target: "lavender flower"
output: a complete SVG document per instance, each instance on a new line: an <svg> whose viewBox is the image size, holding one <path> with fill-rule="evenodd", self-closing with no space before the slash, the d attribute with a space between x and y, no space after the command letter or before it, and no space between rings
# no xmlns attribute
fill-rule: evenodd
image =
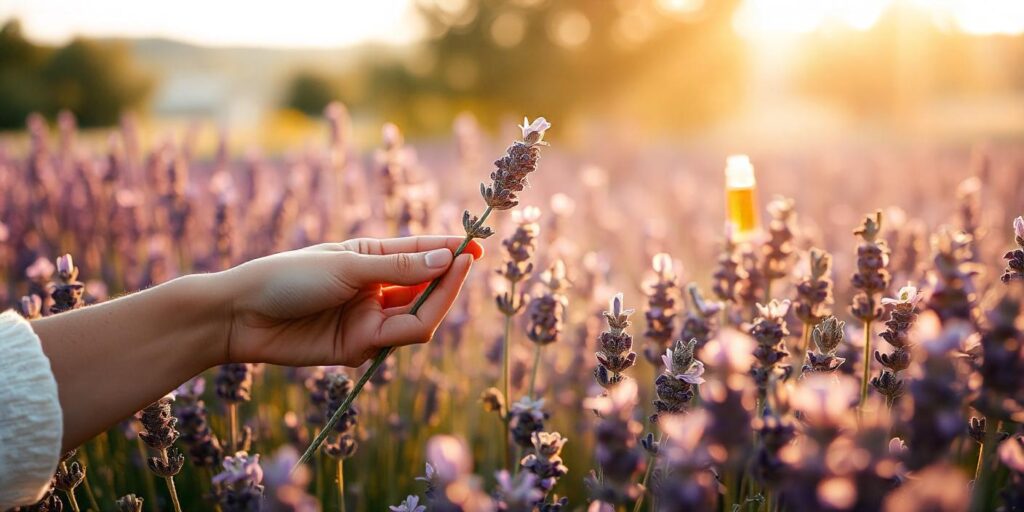
<svg viewBox="0 0 1024 512"><path fill-rule="evenodd" d="M466 511L493 512L496 508L492 498L481 490L479 478L472 474L473 466L469 450L462 440L451 436L437 435L428 440L426 451L427 463L426 477L416 479L428 482L428 507L430 511L447 512L459 512Z"/></svg>
<svg viewBox="0 0 1024 512"><path fill-rule="evenodd" d="M734 304L738 302L738 295L741 282L745 280L747 276L745 271L741 266L736 244L732 234L734 228L732 222L726 224L726 231L722 249L718 256L716 269L712 276L713 282L712 291L720 300Z"/></svg>
<svg viewBox="0 0 1024 512"><path fill-rule="evenodd" d="M251 400L252 378L252 364L248 363L230 363L221 366L215 381L217 395L222 399L230 403L247 402Z"/></svg>
<svg viewBox="0 0 1024 512"><path fill-rule="evenodd" d="M403 502L396 506L390 506L389 509L392 512L426 512L426 507L419 504L419 497L414 495L408 495Z"/></svg>
<svg viewBox="0 0 1024 512"><path fill-rule="evenodd" d="M528 395L512 405L508 419L510 432L515 443L524 448L530 448L533 444L533 434L542 431L544 427L544 423L549 417L548 413L543 410L544 399L533 400Z"/></svg>
<svg viewBox="0 0 1024 512"><path fill-rule="evenodd" d="M1002 282L1007 283L1024 280L1024 217L1019 216L1014 219L1013 224L1015 240L1018 247L1006 253L1003 258L1007 261L1007 266L1001 277Z"/></svg>
<svg viewBox="0 0 1024 512"><path fill-rule="evenodd" d="M706 301L695 283L691 283L685 288L690 299L690 306L684 319L680 334L680 338L684 340L696 339L698 348L703 346L712 335L716 325L715 319L723 307L720 303Z"/></svg>
<svg viewBox="0 0 1024 512"><path fill-rule="evenodd" d="M51 313L55 314L79 308L84 305L83 295L85 286L82 282L78 281L79 270L74 264L70 254L66 254L57 259L56 265L57 271L57 282L53 285L51 295L54 303L51 307Z"/></svg>
<svg viewBox="0 0 1024 512"><path fill-rule="evenodd" d="M797 317L805 324L806 328L815 326L825 317L831 314L830 306L833 302L832 291L833 284L829 276L831 269L831 257L828 253L816 248L811 248L809 252L810 268L809 276L797 284L797 298L794 302L794 310Z"/></svg>
<svg viewBox="0 0 1024 512"><path fill-rule="evenodd" d="M595 370L595 376L599 385L606 389L610 389L622 382L625 378L622 373L634 365L636 360L636 353L632 351L632 337L624 330L630 326L629 317L634 313L634 309L623 309L623 293L617 293L610 301L609 311L603 312L608 325L608 330L602 332L599 337L599 349L596 355L599 364Z"/></svg>
<svg viewBox="0 0 1024 512"><path fill-rule="evenodd" d="M221 507L224 512L257 512L261 510L263 497L263 471L259 463L259 454L251 455L244 451L238 451L232 456L225 457L222 463L223 471L214 476L212 480L215 495Z"/></svg>
<svg viewBox="0 0 1024 512"><path fill-rule="evenodd" d="M738 471L743 465L749 452L751 439L750 433L751 413L754 409L755 389L750 377L751 366L754 362L755 342L748 336L732 329L724 329L700 351L700 359L719 376L702 385L701 392L702 409L708 413L708 425L706 429L708 453L723 471Z"/></svg>
<svg viewBox="0 0 1024 512"><path fill-rule="evenodd" d="M19 303L19 313L25 318L29 320L34 320L42 317L42 301L38 295L32 294L31 295L23 296Z"/></svg>
<svg viewBox="0 0 1024 512"><path fill-rule="evenodd" d="M668 348L673 335L674 321L676 314L674 292L677 286L677 281L673 269L673 263L671 257L663 252L654 256L652 263L656 276L656 280L648 285L648 306L645 316L647 323L647 329L643 335L653 343L644 349L644 353L649 362L656 364L660 355Z"/></svg>
<svg viewBox="0 0 1024 512"><path fill-rule="evenodd" d="M184 464L184 455L172 446L180 435L176 428L178 420L172 415L171 404L174 400L173 395L168 395L146 407L141 413L141 423L144 430L139 433L139 438L147 445L158 452L158 456L147 459L148 468L155 474L165 479L176 512L181 512L173 477L179 473Z"/></svg>
<svg viewBox="0 0 1024 512"><path fill-rule="evenodd" d="M752 375L759 391L759 397L763 402L768 395L769 390L777 379L786 379L791 367L780 364L789 354L785 347L784 338L789 335L785 318L789 310L790 300L779 301L773 300L767 305L757 304L759 315L755 320L750 330L750 334L757 342L757 346L753 353L757 361L757 365L752 370Z"/></svg>
<svg viewBox="0 0 1024 512"><path fill-rule="evenodd" d="M142 512L143 501L142 497L138 497L134 494L128 494L117 499L116 503L120 512Z"/></svg>
<svg viewBox="0 0 1024 512"><path fill-rule="evenodd" d="M271 512L319 512L320 506L316 498L307 493L307 489L312 479L311 471L303 465L292 473L291 469L298 459L299 454L294 447L284 446L275 452L264 468L262 482L265 486L266 508Z"/></svg>
<svg viewBox="0 0 1024 512"><path fill-rule="evenodd" d="M950 325L935 338L923 340L921 351L914 358L922 357L921 370L916 378L910 380L908 389L913 405L913 411L907 424L907 444L909 448L905 461L909 469L916 470L939 461L950 451L953 441L962 434L964 421L960 404L965 391L963 383L950 356L950 350L966 333L959 327Z"/></svg>
<svg viewBox="0 0 1024 512"><path fill-rule="evenodd" d="M791 269L794 247L793 241L795 237L793 226L795 213L794 209L795 203L791 198L777 197L766 206L771 217L768 227L768 240L761 248L763 255L763 274L769 286L772 281L787 277Z"/></svg>
<svg viewBox="0 0 1024 512"><path fill-rule="evenodd" d="M861 403L866 403L871 363L871 355L872 323L881 317L882 310L877 301L877 296L888 288L890 277L887 269L889 254L888 247L884 240L878 239L883 219L882 213L879 209L873 217L866 217L861 227L853 232L863 239L857 250L857 271L851 278L852 286L860 291L852 299L851 313L864 323L864 349L862 361L863 367L861 393Z"/></svg>
<svg viewBox="0 0 1024 512"><path fill-rule="evenodd" d="M834 373L846 360L836 355L838 347L845 339L845 323L830 315L822 320L813 330L811 338L817 350L808 350L806 363L803 368L804 372L815 372Z"/></svg>
<svg viewBox="0 0 1024 512"><path fill-rule="evenodd" d="M346 459L353 456L358 446L355 436L355 429L359 411L354 405L343 412L341 418L334 426L334 431L338 434L335 440L324 445L324 452L331 457L337 459ZM337 370L326 374L326 392L325 417L331 417L340 407L354 387L354 383L344 372Z"/></svg>
<svg viewBox="0 0 1024 512"><path fill-rule="evenodd" d="M851 280L853 287L861 291L853 299L851 314L867 324L881 317L882 312L877 302L877 296L888 288L890 277L886 268L888 264L889 252L886 242L877 238L881 230L883 217L881 211L877 211L874 217L866 217L861 227L853 232L863 240L857 249L857 271L853 276Z"/></svg>
<svg viewBox="0 0 1024 512"><path fill-rule="evenodd" d="M536 484L545 497L550 492L561 477L567 474L568 470L560 456L562 448L568 440L556 432L534 432L531 438L532 452L523 458L520 463L523 468L537 477Z"/></svg>
<svg viewBox="0 0 1024 512"><path fill-rule="evenodd" d="M496 473L496 496L498 500L498 510L511 512L533 510L537 503L544 499L545 493L539 488L538 483L539 478L533 473L528 471L519 472L513 477L509 471L501 470Z"/></svg>
<svg viewBox="0 0 1024 512"><path fill-rule="evenodd" d="M517 227L512 236L503 240L502 244L508 253L508 259L504 262L504 266L497 271L511 285L517 284L527 278L533 270L533 263L530 261L536 249L536 238L540 231L538 220L540 216L540 210L535 207L527 207L522 210L513 211L512 215ZM507 316L513 316L521 310L525 301L524 294L515 295L511 288L496 298L498 309Z"/></svg>
<svg viewBox="0 0 1024 512"><path fill-rule="evenodd" d="M760 265L760 259L754 249L748 245L739 251L739 259L741 266L743 278L738 284L737 292L738 302L745 311L756 311L756 304L763 300L768 295L766 291L767 281Z"/></svg>
<svg viewBox="0 0 1024 512"><path fill-rule="evenodd" d="M497 169L491 173L491 186L481 184L480 191L488 207L497 210L508 210L518 205L517 193L525 189L527 175L535 171L539 154L538 145L544 145L543 136L552 125L542 117L531 123L524 117L524 125L520 127L523 133L523 141L516 141L509 147L506 155L494 162Z"/></svg>
<svg viewBox="0 0 1024 512"><path fill-rule="evenodd" d="M704 364L693 356L698 342L692 339L685 343L681 340L677 340L672 348L668 349L662 357L665 368L655 381L655 389L658 397L654 402L655 412L651 417L651 422L658 422L661 416L681 413L694 396L696 387L704 383L703 375L704 371Z"/></svg>
<svg viewBox="0 0 1024 512"><path fill-rule="evenodd" d="M983 356L977 367L977 372L981 379L980 392L972 405L988 417L1012 421L1024 421L1024 346L1021 342L1024 336L1019 323L1021 308L1020 299L1013 295L1007 294L999 298L987 315L987 328L982 334L980 342L983 350Z"/></svg>
<svg viewBox="0 0 1024 512"><path fill-rule="evenodd" d="M560 338L563 327L564 318L568 303L568 299L562 292L568 287L565 265L561 260L556 260L550 269L543 273L541 279L547 289L545 293L531 300L527 310L527 338L539 346L547 345L556 341Z"/></svg>
<svg viewBox="0 0 1024 512"><path fill-rule="evenodd" d="M939 233L933 236L932 243L934 267L929 276L932 291L927 303L928 307L936 312L943 323L955 320L974 322L978 313L975 307L977 293L973 279L979 272L978 266L970 261L970 236L960 232L954 232L943 228Z"/></svg>
<svg viewBox="0 0 1024 512"><path fill-rule="evenodd" d="M755 477L765 485L777 486L788 474L787 464L782 457L782 449L796 437L796 426L792 419L779 413L769 405L761 416L753 419L752 426L758 437L758 445L754 455L753 464Z"/></svg>
<svg viewBox="0 0 1024 512"><path fill-rule="evenodd" d="M904 384L899 374L910 366L910 347L909 332L918 315L917 304L922 298L918 293L917 287L908 285L900 289L898 299L882 298L882 305L892 305L890 319L886 322L887 330L879 335L893 347L892 353L883 354L876 350L873 357L884 367L880 375L872 379L871 383L886 399L887 404L891 406L903 393Z"/></svg>
<svg viewBox="0 0 1024 512"><path fill-rule="evenodd" d="M659 452L661 456L658 460L663 466L664 473L653 488L660 510L688 510L705 511L716 510L719 496L719 483L712 467L712 459L708 451L708 445L705 441L711 418L706 411L698 410L690 414L667 417L660 425L667 435Z"/></svg>
<svg viewBox="0 0 1024 512"><path fill-rule="evenodd" d="M196 378L184 384L175 392L177 407L176 414L181 441L188 447L189 456L193 464L199 467L213 468L219 465L223 456L223 451L220 442L210 427L207 408L201 396L205 388L205 380L201 376Z"/></svg>

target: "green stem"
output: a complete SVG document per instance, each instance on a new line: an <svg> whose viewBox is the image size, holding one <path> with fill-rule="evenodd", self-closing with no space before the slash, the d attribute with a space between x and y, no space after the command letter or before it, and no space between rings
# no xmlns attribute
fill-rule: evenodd
<svg viewBox="0 0 1024 512"><path fill-rule="evenodd" d="M976 484L979 480L982 468L983 468L983 463L985 451L985 445L984 441L981 443L979 443L979 447L978 454L974 476L974 480Z"/></svg>
<svg viewBox="0 0 1024 512"><path fill-rule="evenodd" d="M635 504L632 512L640 512L645 497L648 492L647 485L652 472L653 467L655 464L657 459L656 455L651 454L648 461L648 465L641 483L642 491ZM659 446L664 438L664 433L659 435Z"/></svg>
<svg viewBox="0 0 1024 512"><path fill-rule="evenodd" d="M981 469L974 482L971 509L975 512L979 512L992 509L990 501L993 493L989 491L994 482L996 462L995 456L998 443L999 433L1003 426L1001 419L991 430L987 429L981 449L979 465ZM987 418L986 425L991 426L993 422Z"/></svg>
<svg viewBox="0 0 1024 512"><path fill-rule="evenodd" d="M346 510L344 487L344 459L340 457L337 461L337 482L339 505L339 509L341 512L345 512Z"/></svg>
<svg viewBox="0 0 1024 512"><path fill-rule="evenodd" d="M75 496L75 488L72 488L64 492L68 498L71 507L74 512L81 512ZM66 463L62 461L60 464L62 469L66 474L67 470Z"/></svg>
<svg viewBox="0 0 1024 512"><path fill-rule="evenodd" d="M809 322L803 322L803 331L799 349L802 350L800 363L795 373L795 380L799 381L800 378L807 360L807 355L810 349L810 343L812 324Z"/></svg>
<svg viewBox="0 0 1024 512"><path fill-rule="evenodd" d="M292 473L301 465L307 463L325 441L328 435L348 410L355 399L360 393L369 379L379 368L396 347L388 347L380 352L374 359L367 371L359 378L354 387L317 436L310 444L291 470ZM457 257L463 253L470 242L474 238L473 234L477 232L492 212L492 207L488 206L475 224L468 232L466 236L452 256ZM413 305L408 314L415 315L439 284L443 276L440 276L432 280Z"/></svg>
<svg viewBox="0 0 1024 512"><path fill-rule="evenodd" d="M512 450L510 442L510 416L509 411L511 406L510 383L510 350L512 330L512 314L505 314L503 346L503 389L505 408L503 420L504 438L504 466L506 470L512 470L511 454ZM510 296L513 303L516 299L516 282L510 282Z"/></svg>
<svg viewBox="0 0 1024 512"><path fill-rule="evenodd" d="M533 365L530 383L529 394L531 400L535 398L535 388L538 371L538 367L540 366L541 355L542 345L538 343L535 347L534 363Z"/></svg>
<svg viewBox="0 0 1024 512"><path fill-rule="evenodd" d="M165 478L173 506L175 512L182 512L181 506L179 500L172 475ZM166 449L160 451L161 457L166 464L168 461L168 457Z"/></svg>
<svg viewBox="0 0 1024 512"><path fill-rule="evenodd" d="M237 443L238 437L237 405L238 404L234 402L229 403L229 452L233 455L236 451L238 447Z"/></svg>
<svg viewBox="0 0 1024 512"><path fill-rule="evenodd" d="M868 395L868 387L870 375L871 359L871 331L872 321L869 320L864 322L864 341L863 364L863 371L861 389L860 403L858 407L858 411L863 411Z"/></svg>
<svg viewBox="0 0 1024 512"><path fill-rule="evenodd" d="M99 512L102 510L98 504L94 493L91 487L88 479L88 475L86 474L83 479L83 487L85 488L87 497L89 501L91 507L94 511Z"/></svg>

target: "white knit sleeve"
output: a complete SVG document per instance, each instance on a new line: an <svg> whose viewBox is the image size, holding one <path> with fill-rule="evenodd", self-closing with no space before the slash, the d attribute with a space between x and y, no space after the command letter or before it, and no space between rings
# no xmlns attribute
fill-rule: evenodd
<svg viewBox="0 0 1024 512"><path fill-rule="evenodd" d="M13 311L0 313L0 510L35 503L46 489L55 470L60 456L62 432L62 413L58 399L57 385L48 360L42 349L40 341L28 322Z"/></svg>

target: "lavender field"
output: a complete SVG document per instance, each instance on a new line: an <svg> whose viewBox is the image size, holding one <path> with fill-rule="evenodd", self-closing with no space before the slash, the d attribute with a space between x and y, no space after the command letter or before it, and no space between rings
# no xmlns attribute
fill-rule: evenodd
<svg viewBox="0 0 1024 512"><path fill-rule="evenodd" d="M260 256L328 241L442 232L484 238L480 209L480 183L496 183L494 158L528 158L537 165L516 205L485 197L493 234L458 303L428 345L400 349L382 363L356 397L356 381L369 369L228 364L192 379L166 398L63 457L49 495L31 510L114 510L587 511L1024 510L1024 219L1024 149L1009 143L940 146L925 150L817 148L732 158L725 174L725 153L694 148L561 146L558 119L545 134L508 127L498 136L485 134L468 113L458 118L448 139L406 143L400 127L387 123L372 140L355 140L346 107L332 103L320 137L276 156L231 152L226 131L214 153L199 156L186 135L148 141L129 116L101 143L81 138L72 115L64 112L55 124L30 116L26 135L6 138L0 151L0 300L31 319L83 307L195 272L216 272ZM312 439L324 430L327 442L291 473Z"/></svg>

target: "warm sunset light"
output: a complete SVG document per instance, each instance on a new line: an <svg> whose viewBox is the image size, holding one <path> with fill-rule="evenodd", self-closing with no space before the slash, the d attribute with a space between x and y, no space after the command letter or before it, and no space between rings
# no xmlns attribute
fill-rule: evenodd
<svg viewBox="0 0 1024 512"><path fill-rule="evenodd" d="M35 2L15 0L0 5L0 19L19 17L31 35L49 41L64 41L76 34L130 37L158 36L217 46L328 47L371 41L405 43L422 36L422 31L411 15L414 3L410 0L384 0L366 3L326 2L299 0L285 3L259 2L246 5L243 11L234 3L185 0L171 4L98 0L86 4L70 0L50 0ZM825 27L838 25L860 30L869 29L886 9L896 4L905 4L942 27L974 34L1016 34L1024 32L1024 2L1013 0L863 0L854 1L822 0L744 0L735 16L735 27L743 35L752 37L809 33ZM562 11L552 34L570 46L583 43L589 27L587 20L573 16L573 11ZM696 15L711 5L707 0L658 0L655 4L664 12L685 16ZM518 40L518 18L504 17L495 30L502 30L499 37L504 44ZM457 11L466 3L460 0L434 1L442 9Z"/></svg>
<svg viewBox="0 0 1024 512"><path fill-rule="evenodd" d="M736 15L735 25L742 34L749 36L772 34L780 35L808 33L830 26L838 25L860 30L866 30L872 27L886 9L896 6L907 7L911 11L931 18L934 23L942 27L979 35L992 34L1018 34L1024 31L1024 2L1013 0L978 1L974 0L874 0L840 1L768 0L745 0Z"/></svg>

